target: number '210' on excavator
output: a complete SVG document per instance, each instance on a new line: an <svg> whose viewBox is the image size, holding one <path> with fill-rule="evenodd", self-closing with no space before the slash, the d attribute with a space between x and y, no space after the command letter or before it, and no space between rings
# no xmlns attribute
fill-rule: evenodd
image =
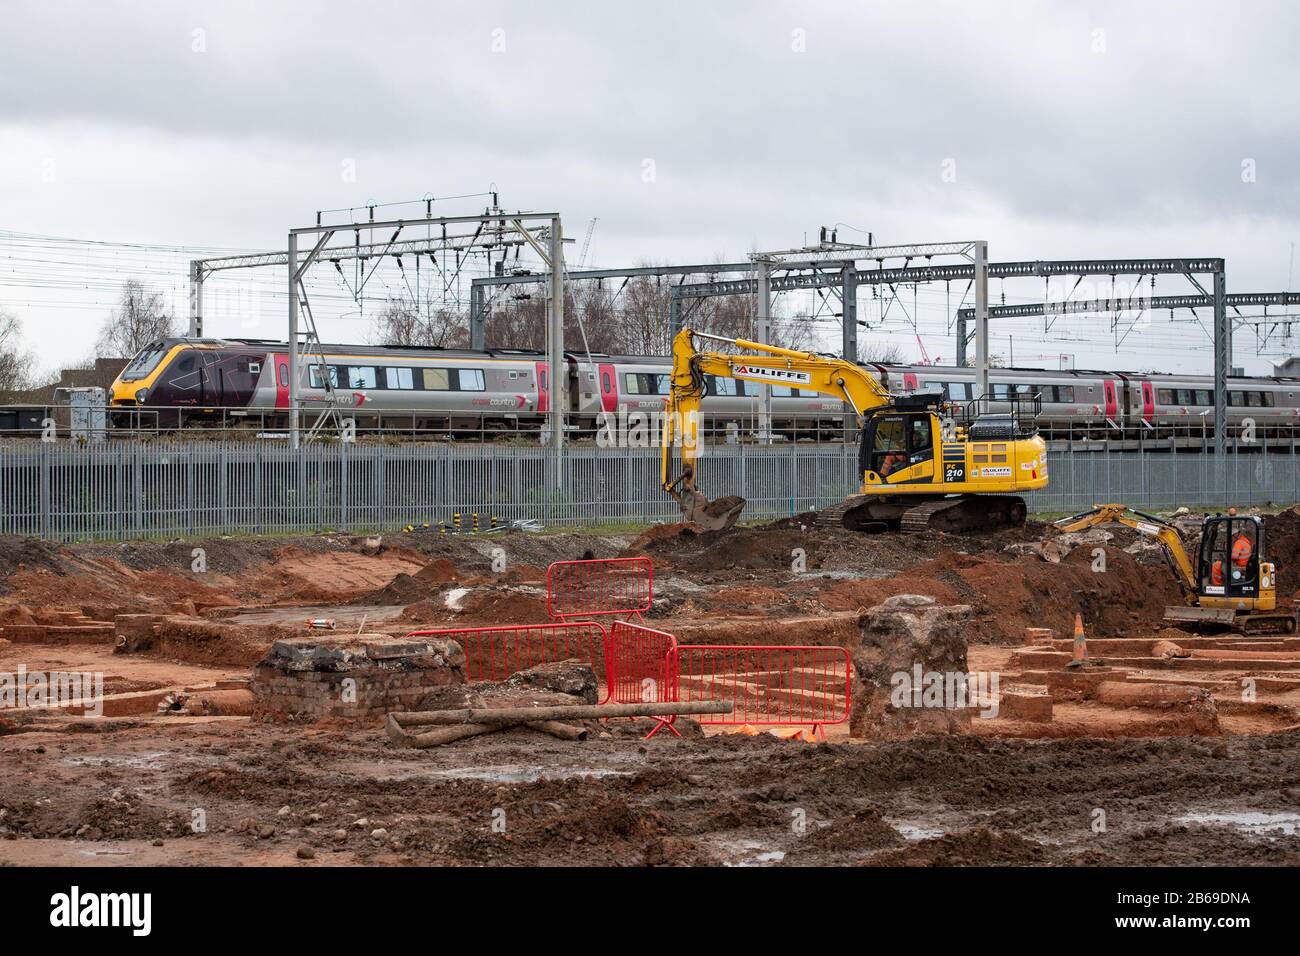
<svg viewBox="0 0 1300 956"><path fill-rule="evenodd" d="M857 412L862 427L857 472L861 477L859 493L818 514L818 523L866 532L940 530L966 532L1023 524L1027 507L1020 493L1044 487L1048 481L1045 443L1035 428L1032 407L1023 411L1019 403L1003 403L998 414L991 413L986 399L960 407L946 401L941 392L926 391L893 396L865 369L851 362L755 342L705 334L687 328L674 337L671 380L662 435L662 485L679 502L684 520L711 531L733 526L745 506L744 498L724 497L712 501L696 487L701 454L699 409L709 375L779 385L844 399ZM697 351L695 339L707 339L727 345L729 352ZM680 465L674 469L675 451L680 451Z"/></svg>

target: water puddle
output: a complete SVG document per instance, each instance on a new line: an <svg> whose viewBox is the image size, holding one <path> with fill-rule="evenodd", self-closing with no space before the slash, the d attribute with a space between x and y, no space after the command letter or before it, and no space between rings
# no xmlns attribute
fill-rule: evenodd
<svg viewBox="0 0 1300 956"><path fill-rule="evenodd" d="M71 766L121 766L136 769L162 769L164 765L163 758L169 754L165 751L159 751L117 756L90 756L68 757L63 759L62 763Z"/></svg>
<svg viewBox="0 0 1300 956"><path fill-rule="evenodd" d="M916 841L943 836L947 831L941 827L906 821L892 821L886 820L905 840Z"/></svg>
<svg viewBox="0 0 1300 956"><path fill-rule="evenodd" d="M1280 835L1294 836L1300 833L1300 814L1288 813L1272 813L1257 811L1235 811L1233 812L1199 812L1187 813L1172 819L1174 823L1226 826L1255 835L1265 836Z"/></svg>
<svg viewBox="0 0 1300 956"><path fill-rule="evenodd" d="M423 770L418 776L431 776L447 779L471 779L497 783L532 783L542 779L552 781L579 778L602 778L612 776L631 776L630 772L603 768L561 767L546 768L509 765L505 766Z"/></svg>
<svg viewBox="0 0 1300 956"><path fill-rule="evenodd" d="M756 867L769 866L782 862L786 855L784 851L771 849L756 841L744 840L722 842L721 845L731 858L723 862L724 867Z"/></svg>

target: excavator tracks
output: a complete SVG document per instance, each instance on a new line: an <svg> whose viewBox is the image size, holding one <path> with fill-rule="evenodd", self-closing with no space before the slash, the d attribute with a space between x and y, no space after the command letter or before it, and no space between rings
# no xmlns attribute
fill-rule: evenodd
<svg viewBox="0 0 1300 956"><path fill-rule="evenodd" d="M959 495L930 501L909 510L901 517L900 530L905 533L936 531L959 533L994 531L1023 524L1027 511L1024 500L1015 496L973 495Z"/></svg>
<svg viewBox="0 0 1300 956"><path fill-rule="evenodd" d="M913 504L897 496L859 495L850 497L840 504L818 511L817 527L841 528L866 533L897 531L908 533L939 531L950 533L964 533L996 530L1022 525L1027 514L1024 499L1014 496L980 495L958 495L924 499Z"/></svg>

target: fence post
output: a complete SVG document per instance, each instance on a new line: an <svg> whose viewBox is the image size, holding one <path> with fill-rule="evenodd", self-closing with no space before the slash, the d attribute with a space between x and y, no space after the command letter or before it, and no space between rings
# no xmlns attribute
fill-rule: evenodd
<svg viewBox="0 0 1300 956"><path fill-rule="evenodd" d="M798 512L796 508L798 497L798 477L799 475L797 450L794 442L792 440L790 457L791 465L791 479L790 488L791 492L789 500L789 516L792 517Z"/></svg>
<svg viewBox="0 0 1300 956"><path fill-rule="evenodd" d="M229 457L228 446L224 438L219 448L218 461L218 494L222 531L231 532L231 526L229 504Z"/></svg>
<svg viewBox="0 0 1300 956"><path fill-rule="evenodd" d="M1178 476L1179 470L1177 452L1177 438L1171 435L1170 442L1171 478L1171 506L1174 508L1180 507L1182 503L1178 494Z"/></svg>
<svg viewBox="0 0 1300 956"><path fill-rule="evenodd" d="M348 447L351 442L339 441L340 481L340 509L339 516L340 530L347 530L350 523L350 477Z"/></svg>
<svg viewBox="0 0 1300 956"><path fill-rule="evenodd" d="M388 521L386 486L386 467L387 457L385 444L379 444L372 470L372 481L376 519L372 523L381 527L387 525Z"/></svg>
<svg viewBox="0 0 1300 956"><path fill-rule="evenodd" d="M53 443L42 441L40 448L39 462L40 480L40 525L42 537L49 539L52 524L51 477L50 447Z"/></svg>
<svg viewBox="0 0 1300 956"><path fill-rule="evenodd" d="M142 535L145 527L144 506L143 471L143 447L138 443L134 443L132 458L132 497L133 523L137 536Z"/></svg>

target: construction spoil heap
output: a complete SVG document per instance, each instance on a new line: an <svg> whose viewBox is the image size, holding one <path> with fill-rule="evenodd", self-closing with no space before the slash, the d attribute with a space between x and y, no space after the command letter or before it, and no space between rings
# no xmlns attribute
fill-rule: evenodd
<svg viewBox="0 0 1300 956"><path fill-rule="evenodd" d="M1165 607L1186 602L1159 546L1127 527L1060 533L1037 522L991 534L852 535L807 515L720 531L665 524L635 534L539 533L447 534L416 529L391 539L332 534L296 538L61 545L0 539L0 745L9 771L0 785L0 862L243 863L981 864L1300 863L1300 636L1279 627L1265 633L1166 626ZM1293 608L1300 581L1300 510L1264 516L1281 606ZM1193 546L1201 515L1173 517Z"/></svg>

